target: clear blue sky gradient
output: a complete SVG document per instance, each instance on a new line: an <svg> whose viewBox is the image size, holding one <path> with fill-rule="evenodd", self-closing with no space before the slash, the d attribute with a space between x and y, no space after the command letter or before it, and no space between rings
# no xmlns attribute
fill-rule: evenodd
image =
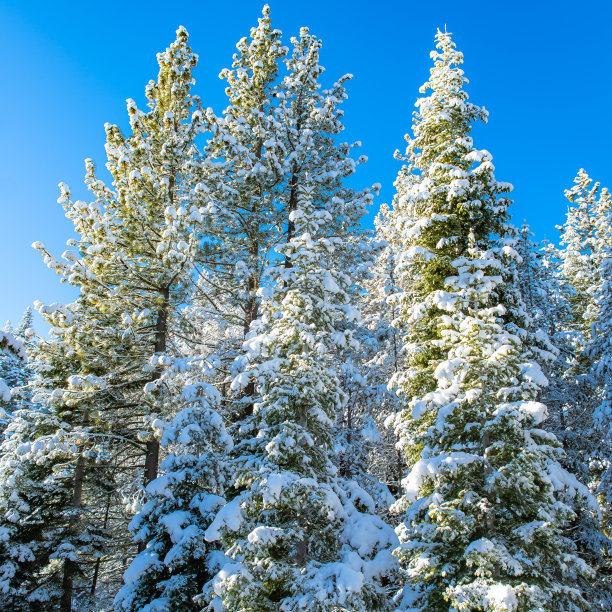
<svg viewBox="0 0 612 612"><path fill-rule="evenodd" d="M498 179L514 183L513 221L527 219L538 237L558 238L555 225L563 222L567 204L563 194L581 166L605 185L612 186L610 146L612 139L609 37L612 9L607 1L557 2L447 2L313 0L301 2L270 0L273 22L289 40L305 24L323 40L322 58L328 84L347 71L354 74L346 107L346 139L361 140L369 162L360 168L353 185L363 186L378 182L384 186L373 208L393 199L393 182L400 165L393 157L394 150L404 147L403 136L409 129L419 86L427 79L434 33L445 24L463 53L471 100L490 110L489 124L474 129L475 144L492 152ZM104 163L104 122L126 123L125 98L132 97L143 107L144 85L157 74L156 54L172 42L179 24L189 29L192 47L200 56L195 85L205 104L220 114L226 103L219 70L230 65L236 42L255 24L264 3L254 0L174 2L109 1L101 2L0 2L1 95L0 100L0 326L8 317L16 324L26 306L37 299L44 302L69 301L76 295L46 268L30 244L38 239L59 256L73 230L57 201L59 181L68 182L77 199L86 199L83 159L91 156L100 168Z"/></svg>

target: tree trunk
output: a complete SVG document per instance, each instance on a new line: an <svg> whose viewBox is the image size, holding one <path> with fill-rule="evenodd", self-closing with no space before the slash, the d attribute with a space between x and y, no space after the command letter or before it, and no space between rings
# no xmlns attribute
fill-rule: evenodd
<svg viewBox="0 0 612 612"><path fill-rule="evenodd" d="M298 177L298 171L297 164L294 163L290 185L289 209L288 214L287 237L287 244L293 239L295 231L295 224L290 218L291 213L297 209L297 199ZM292 268L291 258L286 254L284 265L287 268Z"/></svg>
<svg viewBox="0 0 612 612"><path fill-rule="evenodd" d="M251 209L251 228L252 234L250 238L249 254L251 261L255 268L246 280L246 286L247 298L244 309L243 335L246 336L250 329L251 323L258 318L259 306L256 294L259 282L259 277L258 273L259 265L259 221L257 217L259 209L259 202L254 198ZM255 392L255 385L254 381L250 381L245 388L243 392L243 397L252 397ZM253 410L253 404L249 403L245 407L241 414L238 415L237 420L240 420L252 414ZM257 143L255 153L256 159L261 160L262 154L263 143L260 139ZM259 197L263 197L263 191L260 184L259 193ZM260 106L260 113L264 111L263 102Z"/></svg>
<svg viewBox="0 0 612 612"><path fill-rule="evenodd" d="M100 556L96 560L93 578L92 581L91 591L90 592L92 596L95 595L96 588L99 574L99 570L101 563ZM106 506L105 513L103 528L105 530L107 529L109 517L109 513L111 502L111 494L109 493Z"/></svg>
<svg viewBox="0 0 612 612"><path fill-rule="evenodd" d="M71 533L77 523L78 515L77 511L81 508L84 473L84 458L81 453L77 460L74 477L73 494L71 504L72 510L72 514L69 521L68 532ZM67 559L64 562L62 584L62 592L60 604L60 612L71 612L72 608L72 601L74 585L74 576L78 566L76 562Z"/></svg>
<svg viewBox="0 0 612 612"><path fill-rule="evenodd" d="M162 304L158 311L156 323L155 336L154 353L158 355L166 352L167 348L168 320L169 298L169 288L165 287L159 291L162 298ZM144 475L145 485L149 483L156 478L158 473L159 443L157 440L151 440L147 442L145 462L145 473ZM158 380L161 376L161 369L156 369L151 378L152 381Z"/></svg>
<svg viewBox="0 0 612 612"><path fill-rule="evenodd" d="M168 315L169 305L169 288L167 287L160 290L160 294L162 298L162 304L158 311L156 323L155 336L154 353L157 354L165 353L167 349ZM158 440L153 439L146 442L144 473L144 482L145 486L157 478L158 472L160 445ZM152 381L158 380L161 376L161 369L156 369L151 378ZM146 548L146 544L140 542L138 545L138 552L142 552Z"/></svg>

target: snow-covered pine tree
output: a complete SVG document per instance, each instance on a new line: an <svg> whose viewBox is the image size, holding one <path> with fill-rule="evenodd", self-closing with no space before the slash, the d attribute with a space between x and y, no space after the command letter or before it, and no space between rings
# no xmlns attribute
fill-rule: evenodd
<svg viewBox="0 0 612 612"><path fill-rule="evenodd" d="M457 51L449 33L438 31L430 79L420 90L431 94L417 101L412 138L408 137L407 164L397 178L392 222L401 328L404 333L404 366L391 381L406 404L394 425L410 466L403 497L394 506L404 520L397 530L403 545L396 551L406 572L407 586L398 597L400 609L453 610L529 610L553 607L569 610L588 609L579 587L593 574L563 532L575 515L566 498L589 498L588 490L558 464L560 453L556 439L537 427L545 417L546 407L535 401L540 386L546 382L519 325L525 318L516 290L516 240L506 226L509 184L496 182L489 152L475 149L469 132L472 121L488 117L486 111L470 103L463 87L462 55Z"/></svg>
<svg viewBox="0 0 612 612"><path fill-rule="evenodd" d="M305 28L301 28L299 37L292 37L292 54L285 60L287 72L280 86L278 118L286 130L285 139L288 156L285 164L289 171L283 215L290 215L296 209L299 189L305 176L309 177L312 201L315 209L324 209L331 215L328 233L342 239L331 255L330 266L342 271L351 279L350 305L356 306L359 298L359 286L363 284L365 273L373 257L372 245L358 225L377 186L358 194L344 185L344 179L355 171L356 165L366 159L362 156L356 162L349 157L350 150L360 144L337 143L335 138L343 131L341 103L347 96L344 85L352 75L344 75L328 90L321 90L320 78L324 71L319 62L321 42ZM368 473L369 453L379 440L375 419L378 415L378 389L368 384L362 373L363 367L360 348L349 349L342 347L334 361L341 388L346 400L336 418L336 434L335 445L341 478L356 481L376 498L377 508L386 509L391 497L386 487ZM369 335L356 316L347 326L358 342ZM294 222L286 218L285 240L290 241L295 233ZM285 256L285 266L290 267L293 262Z"/></svg>
<svg viewBox="0 0 612 612"><path fill-rule="evenodd" d="M126 584L115 598L115 609L128 611L155 610L180 610L185 612L200 609L194 598L202 593L203 588L214 575L219 554L216 546L205 541L204 534L218 510L225 502L223 496L227 475L227 465L222 456L231 449L232 443L216 410L221 396L214 387L205 383L186 386L183 393L183 402L187 405L168 423L160 421L154 425L162 431L161 440L162 448L171 452L161 463L161 475L147 485L145 503L132 522L131 527L136 534L136 540L146 542L148 546L134 558L124 577Z"/></svg>
<svg viewBox="0 0 612 612"><path fill-rule="evenodd" d="M253 330L246 344L250 352L251 366L237 381L238 387L254 376L259 397L252 415L241 424L235 462L237 495L222 509L207 533L208 540L220 538L232 562L223 567L214 583L214 590L228 609L266 611L293 610L366 610L385 609L387 602L381 581L393 568L387 549L394 539L393 531L370 512L374 509L373 499L356 485L345 487L331 461L334 416L344 399L330 358L339 346L350 346L350 332L340 331L351 314L346 308L350 279L330 266L330 257L342 240L327 236L332 214L314 208L313 191L302 185L297 206L290 215L296 231L291 240L279 249L292 266L277 265L273 272L273 287L265 290L262 322Z"/></svg>
<svg viewBox="0 0 612 612"><path fill-rule="evenodd" d="M192 174L198 155L195 140L204 128L203 112L199 108L199 99L191 94L192 72L198 57L190 50L186 29L179 27L176 40L165 52L158 54L159 76L147 86L148 112L141 112L132 100L127 100L132 134L126 138L117 126L106 124L108 169L113 179L112 189L96 176L92 160L86 160L86 185L95 198L91 203L72 200L69 188L62 183L60 201L80 238L67 242L78 249L64 252L63 261L55 258L39 243L35 243L48 265L82 293L75 308L43 307L57 330L57 348L73 358L75 370L67 372L63 381L44 365L47 356L42 355L41 386L56 386L72 403L83 407L79 414L83 445L83 461L96 463L87 450L96 447L95 456L113 464L114 485L95 506L103 516L80 512L99 524L106 524L109 513L99 509L113 505L110 515L120 533L127 525L119 505L121 491L128 487L139 498L140 485L156 478L160 445L150 425L153 419L172 415L180 395L171 379L177 368L171 367L179 354L176 330L182 329L183 306L189 301L202 248L202 224L209 203L204 187L195 192ZM120 560L111 557L115 573L121 571L121 558L128 558L132 551L122 535L116 543L122 547ZM180 337L180 348L198 345L197 331L194 338ZM75 505L84 503L79 487L75 485ZM93 591L99 574L99 562L91 577ZM77 482L80 468L76 463L71 466ZM82 376L91 377L82 385Z"/></svg>
<svg viewBox="0 0 612 612"><path fill-rule="evenodd" d="M137 345L140 358L136 360L131 354L123 367L131 379L140 382L159 380L164 356L173 350L172 330L191 291L196 273L196 262L201 250L201 224L204 210L205 188L194 195L192 175L198 156L195 140L204 128L203 112L199 108L199 98L191 94L193 68L197 63L197 57L189 48L187 31L181 27L177 32L177 40L164 52L158 54L159 78L147 85L148 112L140 111L133 100L127 100L132 135L125 137L118 126L106 124L108 167L113 179L112 190L96 177L93 162L86 159L86 184L96 200L90 204L71 200L70 190L63 184L61 201L81 238L77 243L79 254L69 251L64 254L69 263L52 263L72 284L80 286L90 304L101 312L121 310L121 335ZM159 452L159 442L151 437L146 443L144 480L148 482L156 477ZM146 418L163 411L163 393L134 400Z"/></svg>
<svg viewBox="0 0 612 612"><path fill-rule="evenodd" d="M212 171L220 174L221 178L214 186L216 213L211 232L216 238L207 245L207 263L201 286L214 288L215 300L199 299L199 305L207 315L225 319L228 326L241 328L227 333L239 340L235 353L258 314L257 289L267 282L264 275L269 261L275 258L274 247L293 235L293 227L288 217L296 205L298 186L307 172L312 177L313 199L317 208L325 207L332 212L333 232L345 234L353 232L373 196L368 189L358 195L341 183L354 172L357 162L349 156L354 145L336 142L336 137L343 129L341 104L347 96L344 85L351 75L345 75L328 90L321 90L320 78L323 70L319 63L320 41L303 28L298 38L292 39L292 53L282 44L280 31L272 28L269 6L265 6L257 27L238 43L232 67L222 71L221 77L227 80L227 92L230 104L220 119L209 115L213 136L208 146L202 166L205 176ZM252 404L245 398L246 405L236 410L235 420ZM246 387L246 398L254 390Z"/></svg>
<svg viewBox="0 0 612 612"><path fill-rule="evenodd" d="M268 255L278 240L280 219L278 208L285 182L284 154L282 128L275 115L277 99L279 64L288 51L281 43L281 31L271 28L270 9L266 4L257 27L251 29L250 40L245 36L238 42L231 69L224 69L220 75L228 84L226 91L230 104L219 119L210 110L207 116L213 135L208 145L201 167L204 178L200 185L205 186L210 173L219 173L220 180L211 185L215 199L215 214L211 232L216 238L206 245L206 267L200 283L206 295L197 301L209 316L216 316L242 328L237 336L238 350L251 324L258 316L258 299L256 294ZM205 296L214 293L212 301Z"/></svg>

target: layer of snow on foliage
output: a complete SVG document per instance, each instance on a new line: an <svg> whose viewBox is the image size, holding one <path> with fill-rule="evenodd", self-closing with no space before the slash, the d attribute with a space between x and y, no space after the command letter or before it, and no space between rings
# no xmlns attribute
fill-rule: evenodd
<svg viewBox="0 0 612 612"><path fill-rule="evenodd" d="M549 382L538 363L534 362L528 362L521 365L521 372L524 378L529 381L541 387L548 387Z"/></svg>
<svg viewBox="0 0 612 612"><path fill-rule="evenodd" d="M27 356L26 351L22 343L18 340L10 333L4 331L0 331L0 352L6 352L11 353L23 361L27 361Z"/></svg>
<svg viewBox="0 0 612 612"><path fill-rule="evenodd" d="M10 389L2 378L0 378L0 401L8 403L9 402L11 398L11 394Z"/></svg>
<svg viewBox="0 0 612 612"><path fill-rule="evenodd" d="M417 498L421 487L426 478L434 477L443 470L454 470L463 465L482 460L479 456L463 452L456 452L450 454L437 456L430 459L421 459L414 465L410 473L402 482L404 489L406 499L410 502L414 502Z"/></svg>
<svg viewBox="0 0 612 612"><path fill-rule="evenodd" d="M484 600L488 607L487 609L511 612L518 609L518 601L514 592L514 590L510 585L498 584L494 584L489 588Z"/></svg>
<svg viewBox="0 0 612 612"><path fill-rule="evenodd" d="M220 529L226 526L233 531L238 530L243 521L243 515L241 507L242 496L238 496L225 505L218 513L213 521L205 533L205 539L210 542L221 539Z"/></svg>

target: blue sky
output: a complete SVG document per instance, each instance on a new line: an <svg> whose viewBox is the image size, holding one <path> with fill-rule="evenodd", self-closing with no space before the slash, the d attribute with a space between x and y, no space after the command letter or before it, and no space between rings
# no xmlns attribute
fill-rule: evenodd
<svg viewBox="0 0 612 612"><path fill-rule="evenodd" d="M474 130L475 145L492 152L497 178L515 184L513 221L528 220L538 237L558 238L554 225L563 222L567 203L563 195L580 166L604 184L612 187L610 102L612 95L608 41L612 9L608 2L448 2L313 0L306 2L270 0L273 22L288 38L306 25L323 40L322 60L329 83L348 71L354 75L346 108L347 139L361 140L369 162L360 168L354 185L382 184L383 188L373 207L391 201L399 163L392 158L395 149L404 147L403 134L409 130L419 86L427 79L435 29L446 25L464 56L470 98L490 111L489 123ZM180 24L189 30L192 48L200 55L196 87L205 104L220 112L226 105L223 82L218 79L219 70L230 65L236 42L255 24L264 3L252 0L179 2L37 2L0 0L0 80L3 94L0 99L0 326L8 318L17 322L26 306L36 299L46 302L71 300L74 295L42 262L30 245L38 239L59 256L73 230L57 201L59 181L67 182L77 199L88 199L82 181L86 156L104 166L104 122L125 123L125 98L132 97L142 104L145 83L156 76L156 53L171 43Z"/></svg>

